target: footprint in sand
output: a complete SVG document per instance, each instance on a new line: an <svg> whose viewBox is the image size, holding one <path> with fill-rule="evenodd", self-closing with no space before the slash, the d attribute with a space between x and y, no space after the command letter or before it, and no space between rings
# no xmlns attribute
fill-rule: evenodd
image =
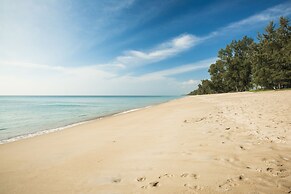
<svg viewBox="0 0 291 194"><path fill-rule="evenodd" d="M138 182L142 182L146 180L146 177L142 176L144 177L139 177L136 179Z"/></svg>
<svg viewBox="0 0 291 194"><path fill-rule="evenodd" d="M269 167L266 169L266 171L273 172L274 169Z"/></svg>
<svg viewBox="0 0 291 194"><path fill-rule="evenodd" d="M198 178L198 175L193 173L192 174L188 173L184 173L180 175L180 177L184 178L188 177L196 179Z"/></svg>
<svg viewBox="0 0 291 194"><path fill-rule="evenodd" d="M156 187L160 186L160 183L157 181L152 181L154 182L150 182L149 185L145 185L140 188L145 189L146 189L150 186L151 187Z"/></svg>
<svg viewBox="0 0 291 194"><path fill-rule="evenodd" d="M231 188L236 186L240 184L237 182L242 181L246 181L247 179L244 175L240 175L237 177L228 179L223 183L219 185L219 188L224 190L227 191L231 190Z"/></svg>
<svg viewBox="0 0 291 194"><path fill-rule="evenodd" d="M237 185L234 181L233 179L227 179L225 182L219 185L219 188L225 190L226 191L231 190L232 187L237 186Z"/></svg>
<svg viewBox="0 0 291 194"><path fill-rule="evenodd" d="M199 118L195 120L194 121L194 122L198 122L202 121L206 119L206 117L201 117L203 118Z"/></svg>
<svg viewBox="0 0 291 194"><path fill-rule="evenodd" d="M184 184L184 187L187 187L188 189L195 190L202 190L202 187L198 185L192 184Z"/></svg>
<svg viewBox="0 0 291 194"><path fill-rule="evenodd" d="M168 177L169 178L174 176L174 175L166 173L164 175L160 175L158 178L160 179L164 177Z"/></svg>
<svg viewBox="0 0 291 194"><path fill-rule="evenodd" d="M283 168L279 167L281 168L276 168L278 167L274 168L269 167L267 168L266 169L266 170L269 174L273 176L277 176L281 178L284 178L290 176L291 174L287 169Z"/></svg>
<svg viewBox="0 0 291 194"><path fill-rule="evenodd" d="M120 183L121 182L121 178L113 178L112 181L114 183Z"/></svg>
<svg viewBox="0 0 291 194"><path fill-rule="evenodd" d="M158 187L159 186L159 182L157 181L155 181L148 184L152 187Z"/></svg>

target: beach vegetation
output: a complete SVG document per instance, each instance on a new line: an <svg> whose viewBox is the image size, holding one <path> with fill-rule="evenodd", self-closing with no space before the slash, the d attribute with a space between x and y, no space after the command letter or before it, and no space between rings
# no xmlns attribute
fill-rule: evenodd
<svg viewBox="0 0 291 194"><path fill-rule="evenodd" d="M291 28L287 17L280 17L279 21L279 25L277 28L272 20L266 27L264 33L258 33L257 42L245 35L241 40L234 40L224 48L219 50L217 61L213 64L211 64L208 71L210 75L210 79L202 80L197 89L188 94L192 95L211 94L216 93L239 92L254 90L270 90L291 88Z"/></svg>

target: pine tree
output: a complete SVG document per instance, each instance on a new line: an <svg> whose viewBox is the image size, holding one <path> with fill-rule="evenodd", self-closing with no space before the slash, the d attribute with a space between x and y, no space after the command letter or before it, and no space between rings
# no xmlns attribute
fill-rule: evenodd
<svg viewBox="0 0 291 194"><path fill-rule="evenodd" d="M255 43L252 39L245 36L242 40L234 40L223 49L220 49L218 53L218 59L215 63L211 65L208 71L211 78L210 80L202 80L201 84L199 84L198 89L190 93L193 94L204 94L228 92L237 92L246 91L252 88L273 89L291 88L291 27L289 26L289 22L287 18L281 17L279 21L279 26L276 30L273 20L267 25L263 34L258 33L258 43Z"/></svg>
<svg viewBox="0 0 291 194"><path fill-rule="evenodd" d="M279 88L283 88L290 87L291 81L291 63L290 58L291 50L290 52L291 38L291 30L289 25L288 27L288 22L289 22L287 18L281 17L280 20L280 25L278 29L276 31L276 45L277 47L275 52L274 53L274 58L276 70L276 74L274 76L274 83L276 84L276 88L281 89Z"/></svg>
<svg viewBox="0 0 291 194"><path fill-rule="evenodd" d="M281 16L280 21L280 26L277 30L272 20L265 29L265 33L257 35L259 42L256 47L254 47L253 57L252 55L253 63L252 69L253 77L253 83L258 87L266 89L279 89L283 88L290 87L290 83L291 75L290 71L291 65L290 61L291 33L290 27L288 24L288 19Z"/></svg>
<svg viewBox="0 0 291 194"><path fill-rule="evenodd" d="M212 86L213 84L213 91L214 89L217 93L221 93L229 91L226 85L224 77L225 75L226 70L225 67L225 63L221 60L217 60L216 63L210 65L210 67L208 71L211 76Z"/></svg>

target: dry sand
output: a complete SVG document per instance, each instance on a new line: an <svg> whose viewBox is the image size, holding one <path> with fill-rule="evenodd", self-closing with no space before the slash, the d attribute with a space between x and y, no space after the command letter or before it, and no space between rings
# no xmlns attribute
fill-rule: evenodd
<svg viewBox="0 0 291 194"><path fill-rule="evenodd" d="M0 145L0 193L26 193L30 194L37 193L142 193L270 193L291 193L291 91L281 91L279 92L239 93L187 97L138 111L93 121L58 132L31 138L11 143Z"/></svg>

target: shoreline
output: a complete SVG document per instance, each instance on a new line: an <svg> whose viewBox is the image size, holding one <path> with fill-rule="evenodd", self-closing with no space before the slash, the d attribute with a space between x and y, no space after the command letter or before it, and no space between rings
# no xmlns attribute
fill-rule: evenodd
<svg viewBox="0 0 291 194"><path fill-rule="evenodd" d="M291 114L291 90L279 92L247 93L237 93L213 95L192 96L176 99L140 110L103 118L72 127L70 129L0 145L0 193L6 194L11 193L31 194L44 193L94 193L196 193L206 194L215 193L288 193L291 189Z"/></svg>
<svg viewBox="0 0 291 194"><path fill-rule="evenodd" d="M74 123L74 122L67 125L55 128L42 130L26 134L20 135L6 139L0 140L0 145L5 144L6 144L31 138L38 136L44 135L48 134L53 133L67 129L84 124L90 122L102 119L109 117L112 117L137 111L155 106L161 104L169 102L173 100L179 99L184 97L181 97L177 98L169 100L159 103L157 103L150 105L142 107L129 109L122 111L117 112L101 116L95 117L91 119L89 119Z"/></svg>

